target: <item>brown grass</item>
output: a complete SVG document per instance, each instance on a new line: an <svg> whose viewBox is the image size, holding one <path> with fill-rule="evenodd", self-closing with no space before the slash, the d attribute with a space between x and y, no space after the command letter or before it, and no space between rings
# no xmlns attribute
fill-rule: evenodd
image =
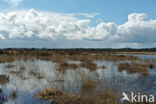
<svg viewBox="0 0 156 104"><path fill-rule="evenodd" d="M86 90L94 89L96 87L96 83L92 80L88 78L88 80L87 78L84 82L83 80L82 87L84 89L88 89Z"/></svg>
<svg viewBox="0 0 156 104"><path fill-rule="evenodd" d="M105 91L101 94L99 94L100 98L101 100L102 98L103 104L116 104L117 97L118 96L111 93L109 91Z"/></svg>
<svg viewBox="0 0 156 104"><path fill-rule="evenodd" d="M0 85L4 85L9 82L9 77L5 75L1 74L3 75L0 75Z"/></svg>
<svg viewBox="0 0 156 104"><path fill-rule="evenodd" d="M63 56L64 55L60 55L56 53L51 54L53 55L49 55L49 59L46 60L51 60L52 62L59 63L63 63L65 59Z"/></svg>
<svg viewBox="0 0 156 104"><path fill-rule="evenodd" d="M94 62L90 60L87 60L83 62L79 65L82 67L89 69L91 71L96 71L97 67L97 66Z"/></svg>
<svg viewBox="0 0 156 104"><path fill-rule="evenodd" d="M116 100L115 95L114 97L111 93L107 92L100 95L95 96L91 95L73 95L69 94L57 89L52 88L50 89L44 89L39 93L34 96L42 100L47 100L51 101L51 104L117 104L116 102L112 102Z"/></svg>
<svg viewBox="0 0 156 104"><path fill-rule="evenodd" d="M127 60L131 61L138 60L136 61L141 61L142 59L136 56L132 56L122 55L117 55L111 54L113 55L103 56L104 61L105 60L112 61L126 61Z"/></svg>
<svg viewBox="0 0 156 104"><path fill-rule="evenodd" d="M57 69L62 72L64 72L68 69L74 69L74 70L78 68L79 66L76 64L70 64L66 62L61 62L63 63L60 63Z"/></svg>
<svg viewBox="0 0 156 104"><path fill-rule="evenodd" d="M9 56L4 54L2 55L0 55L0 63L10 62L8 63L10 63L14 61L14 57L13 56Z"/></svg>
<svg viewBox="0 0 156 104"><path fill-rule="evenodd" d="M84 71L78 70L78 74L80 75L82 84L81 87L82 92L85 92L88 91L86 92L91 91L96 87L96 83L90 78L90 76L83 72Z"/></svg>
<svg viewBox="0 0 156 104"><path fill-rule="evenodd" d="M106 68L105 65L101 65L103 66L99 66L98 68L105 69Z"/></svg>
<svg viewBox="0 0 156 104"><path fill-rule="evenodd" d="M82 61L84 62L90 60L103 60L116 61L133 60L142 60L139 57L135 56L120 55L116 55L117 52L97 51L89 51L91 50L85 51L75 51L57 50L58 51L50 50L1 50L0 53L0 63L9 62L13 62L15 59L20 60L24 60L24 61L37 59L46 60L52 61L58 63L63 63L66 59L77 61Z"/></svg>
<svg viewBox="0 0 156 104"><path fill-rule="evenodd" d="M7 63L6 68L12 68L16 66L13 64L8 64Z"/></svg>
<svg viewBox="0 0 156 104"><path fill-rule="evenodd" d="M118 70L120 71L124 71L124 70L131 74L135 73L139 73L144 76L148 75L148 73L147 66L145 64L141 64L140 62L140 64L136 63L122 63L118 64Z"/></svg>
<svg viewBox="0 0 156 104"><path fill-rule="evenodd" d="M13 70L9 72L12 74L20 74L22 72L18 71L15 71Z"/></svg>
<svg viewBox="0 0 156 104"><path fill-rule="evenodd" d="M37 72L31 71L30 70L29 75L31 75L37 78L38 79L43 79L45 77L43 76L39 73Z"/></svg>
<svg viewBox="0 0 156 104"><path fill-rule="evenodd" d="M151 69L155 67L156 65L156 60L154 59L146 59L145 61L144 59L144 63L149 67L147 68L151 68Z"/></svg>
<svg viewBox="0 0 156 104"><path fill-rule="evenodd" d="M114 52L117 54L130 54L139 55L137 54L142 55L156 55L156 52L151 52L153 51L149 52L151 51L144 52L146 51L142 52L137 51L139 52L136 51L132 52L128 52L124 51L126 52Z"/></svg>
<svg viewBox="0 0 156 104"><path fill-rule="evenodd" d="M12 74L14 74L18 75L22 74L25 69L24 65L20 65L19 64L20 68L19 70L14 70L8 71Z"/></svg>
<svg viewBox="0 0 156 104"><path fill-rule="evenodd" d="M44 100L48 100L53 99L57 97L63 96L64 94L64 92L60 90L54 88L52 89L48 89L46 88L44 89L39 93L35 95L37 98Z"/></svg>
<svg viewBox="0 0 156 104"><path fill-rule="evenodd" d="M70 94L58 89L54 88L50 88L48 89L47 88L43 89L40 93L33 95L37 98L41 100L46 100L51 102L51 104L121 104L120 98L115 94L110 93L108 90L100 93L101 94L95 95L92 94L88 95L76 95ZM154 103L136 103L125 102L125 103L122 104L156 104Z"/></svg>
<svg viewBox="0 0 156 104"><path fill-rule="evenodd" d="M11 74L13 74L19 77L24 80L28 79L27 78L23 76L22 72L23 74L23 70L13 71L15 70L13 70L8 72Z"/></svg>

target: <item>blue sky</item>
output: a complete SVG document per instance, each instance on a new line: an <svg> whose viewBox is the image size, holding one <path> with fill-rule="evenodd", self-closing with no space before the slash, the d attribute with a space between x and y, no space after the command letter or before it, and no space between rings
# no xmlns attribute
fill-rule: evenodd
<svg viewBox="0 0 156 104"><path fill-rule="evenodd" d="M59 49L61 46L59 42L60 40L64 39L63 44L63 48L78 47L93 47L97 47L110 48L117 44L117 48L126 47L135 47L139 48L146 47L155 47L156 44L154 40L156 36L155 37L156 30L155 32L156 12L155 14L156 8L156 0L76 0L17 0L0 0L0 11L3 17L12 18L10 15L14 14L15 17L19 17L14 20L8 20L1 18L4 23L8 23L7 26L11 27L9 32L6 26L0 30L0 38L3 39L3 44L6 44L5 47L23 47L16 44L20 42L25 47L37 47L41 46L44 47L48 46L47 48L57 48L57 44L59 44ZM37 23L36 20L37 19L43 20L42 22L38 24L39 28L43 26L39 26L45 22L42 18L47 18L48 21L51 21L51 24L45 26L47 27L45 28L52 29L47 31L39 31L32 28L36 26L29 27L31 25ZM28 23L23 20L22 21L22 17L30 17L30 14L34 20L33 22L28 20L27 19ZM26 29L26 33L18 32L18 28L20 31L23 24ZM32 43L32 45L26 46L28 40L33 40L38 42ZM10 23L16 22L16 27ZM17 19L21 18L20 22L15 21ZM55 43L52 47L46 44L52 44ZM36 14L40 17L36 17L32 14ZM57 19L55 23L55 18L59 18L60 20ZM52 24L56 24L55 26L51 27ZM75 46L70 45L74 42ZM73 26L78 27L73 29ZM67 42L68 41L68 45L65 45ZM41 35L35 35L39 33ZM106 45L100 45L104 43ZM29 23L29 25L24 25ZM81 45L84 43L86 45ZM72 21L67 20L71 19ZM42 16L38 15L42 14ZM54 32L48 32L53 31ZM89 32L92 31L92 33Z"/></svg>
<svg viewBox="0 0 156 104"><path fill-rule="evenodd" d="M117 23L118 24L124 23L127 19L127 15L134 12L143 13L147 13L149 17L155 19L156 17L156 12L155 14L156 8L156 0L36 0L24 0L18 7L14 7L10 6L5 2L2 0L0 2L1 10L8 9L29 9L33 8L39 10L45 11L49 11L63 13L100 13L100 18L105 21L108 22L113 21Z"/></svg>

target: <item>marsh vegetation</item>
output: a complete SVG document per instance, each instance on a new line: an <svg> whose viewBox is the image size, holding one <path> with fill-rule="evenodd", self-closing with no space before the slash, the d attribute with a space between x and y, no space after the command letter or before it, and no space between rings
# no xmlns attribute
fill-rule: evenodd
<svg viewBox="0 0 156 104"><path fill-rule="evenodd" d="M22 50L9 49L5 50L0 50L0 79L1 95L5 98L1 98L1 102L8 104L71 104L119 104L122 102L120 100L123 92L138 92L150 94L152 93L154 94L156 93L155 89L156 69L156 59L155 55L149 58L150 54L146 55L139 56L138 51L136 55L129 53L131 54L126 54L122 52L111 51L107 51L77 50L79 51L73 50L28 50L24 49Z"/></svg>

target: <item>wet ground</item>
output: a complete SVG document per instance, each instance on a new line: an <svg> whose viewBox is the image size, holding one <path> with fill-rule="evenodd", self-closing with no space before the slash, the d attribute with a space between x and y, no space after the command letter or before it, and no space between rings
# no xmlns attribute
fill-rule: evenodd
<svg viewBox="0 0 156 104"><path fill-rule="evenodd" d="M117 92L116 91L120 94L124 91L125 92L137 92L149 94L156 94L156 67L148 68L149 75L145 76L142 76L138 73L133 74L129 74L125 71L119 72L118 69L117 64L122 62L118 61L117 62L111 61L95 61L93 62L97 64L97 66L102 66L103 64L106 68L104 69L99 67L96 71L91 71L86 68L70 69L69 69L64 72L59 72L57 69L58 64L51 61L48 61L36 59L37 60L22 61L24 60L17 60L12 63L1 63L0 66L0 76L1 74L0 80L5 82L1 83L0 84L0 101L7 104L48 104L49 102L42 101L34 97L34 95L44 88L56 88L60 89L69 93L76 94L82 93L82 91L83 91L81 87L85 79L90 79L94 81L96 85L95 89L95 92L100 92L109 89L113 92ZM156 55L136 55L144 59L152 59L156 60ZM67 63L78 64L82 63L78 61L67 60ZM1 76L4 75L6 76Z"/></svg>

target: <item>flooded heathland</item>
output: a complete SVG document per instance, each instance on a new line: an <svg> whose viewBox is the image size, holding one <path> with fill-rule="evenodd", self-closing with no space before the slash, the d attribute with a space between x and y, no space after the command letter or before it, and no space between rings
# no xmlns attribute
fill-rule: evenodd
<svg viewBox="0 0 156 104"><path fill-rule="evenodd" d="M118 52L89 51L76 51L62 50L60 51L52 50L2 50L0 52L0 104L122 104L120 103L127 104L131 102L120 102L124 92L128 94L132 92L137 93L151 95L155 96L156 92L156 54L143 54L138 52L137 54ZM139 104L145 104L144 103Z"/></svg>

